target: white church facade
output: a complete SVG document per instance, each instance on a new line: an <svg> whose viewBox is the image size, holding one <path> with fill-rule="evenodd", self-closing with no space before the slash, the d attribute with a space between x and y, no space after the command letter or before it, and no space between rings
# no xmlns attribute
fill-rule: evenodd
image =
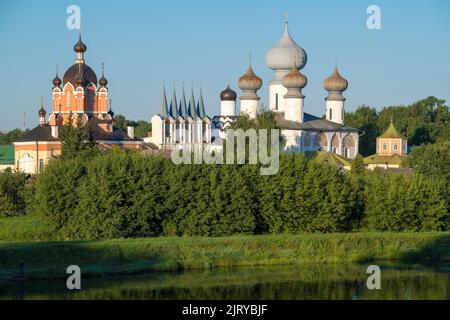
<svg viewBox="0 0 450 320"><path fill-rule="evenodd" d="M268 83L269 97L269 107L276 115L277 126L281 129L281 133L286 139L285 149L298 152L319 151L325 151L332 152L347 158L355 158L358 153L359 130L345 125L344 118L345 113L343 92L348 88L348 82L340 74L336 66L331 76L324 81L324 87L328 94L324 110L326 114L325 119L304 112L305 97L301 90L307 86L307 78L300 71L307 64L307 55L304 49L297 45L290 35L286 20L283 36L266 54L266 65L274 71L274 78ZM246 114L251 119L256 118L260 105L260 98L258 92L263 84L262 79L256 76L251 63L244 75L240 77L237 83L242 92L238 100L237 93L228 86L220 95L221 114L211 117L206 116L204 101L201 92L197 104L192 89L189 102L185 99L184 88L179 104L174 90L170 103L167 102L165 87L163 91L160 113L152 117L152 133L151 142L161 149L172 149L177 144L209 144L218 138L223 138L227 127L241 114ZM237 112L237 100L241 109Z"/></svg>

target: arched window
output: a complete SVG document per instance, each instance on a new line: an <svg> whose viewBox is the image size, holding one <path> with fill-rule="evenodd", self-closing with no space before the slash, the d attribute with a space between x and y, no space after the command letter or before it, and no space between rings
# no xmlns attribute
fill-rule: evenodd
<svg viewBox="0 0 450 320"><path fill-rule="evenodd" d="M314 146L317 150L322 151L327 151L328 149L328 140L325 134L323 133L319 133L315 136L314 141Z"/></svg>
<svg viewBox="0 0 450 320"><path fill-rule="evenodd" d="M88 108L90 108L87 110L93 111L94 103L94 94L90 89L89 92L89 104Z"/></svg>
<svg viewBox="0 0 450 320"><path fill-rule="evenodd" d="M349 135L345 137L344 142L345 150L344 148L344 153L346 158L354 158L356 155L356 144L354 138L350 135Z"/></svg>
<svg viewBox="0 0 450 320"><path fill-rule="evenodd" d="M330 109L329 112L329 120L332 120L332 109Z"/></svg>
<svg viewBox="0 0 450 320"><path fill-rule="evenodd" d="M311 135L308 133L307 132L304 136L304 146L307 147L311 147Z"/></svg>
<svg viewBox="0 0 450 320"><path fill-rule="evenodd" d="M188 122L186 122L184 128L185 142L187 143L191 142L191 137L189 135L190 132L189 131L190 123Z"/></svg>
<svg viewBox="0 0 450 320"><path fill-rule="evenodd" d="M69 90L66 95L66 102L67 108L70 108L71 106L71 93Z"/></svg>
<svg viewBox="0 0 450 320"><path fill-rule="evenodd" d="M207 142L206 132L207 126L207 122L205 121L203 121L202 130L202 136L203 142L207 143L205 142Z"/></svg>
<svg viewBox="0 0 450 320"><path fill-rule="evenodd" d="M332 139L331 146L332 144L332 152L338 154L339 152L338 153L339 147L339 139L337 135L334 135Z"/></svg>
<svg viewBox="0 0 450 320"><path fill-rule="evenodd" d="M181 136L180 123L179 121L176 122L175 131L176 129L175 134L175 141L176 143L180 143Z"/></svg>
<svg viewBox="0 0 450 320"><path fill-rule="evenodd" d="M275 109L278 110L279 102L278 104L279 96L277 92L275 102Z"/></svg>

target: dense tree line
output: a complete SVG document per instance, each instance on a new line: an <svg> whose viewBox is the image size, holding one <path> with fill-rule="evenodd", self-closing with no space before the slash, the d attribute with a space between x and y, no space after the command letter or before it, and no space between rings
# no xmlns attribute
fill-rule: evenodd
<svg viewBox="0 0 450 320"><path fill-rule="evenodd" d="M435 231L450 230L450 139L446 117L443 102L430 98L405 109L430 118L428 123L435 123L425 131L433 144L426 144L413 150L408 162L414 170L413 175L400 175L382 171L370 172L365 171L362 156L357 156L349 173L332 165L318 163L300 154L287 153L281 154L279 174L262 177L258 165L175 165L169 159L142 156L139 152L116 149L100 151L88 133L73 126L67 126L62 132L63 151L61 156L53 160L34 182L22 174L9 171L0 174L0 215L7 216L28 213L36 214L49 222L56 237L64 239L102 239L126 237L185 236L223 236L235 234L295 233L304 232L398 231ZM365 132L376 132L389 117L385 113L403 113L405 108L384 110L379 113L368 107L364 107L353 113L353 119L365 125ZM233 128L276 129L274 114L262 111L254 121L242 116ZM417 128L408 133L416 136ZM428 107L433 100L436 105Z"/></svg>
<svg viewBox="0 0 450 320"><path fill-rule="evenodd" d="M347 112L345 115L345 121L347 125L363 130L365 133L360 139L360 152L364 157L375 153L376 145L376 138L386 130L390 123L391 119L394 120L396 128L407 138L409 146L418 146L426 144L432 144L442 140L450 140L450 115L448 106L445 105L445 101L434 97L430 97L416 102L410 105L390 106L384 108L379 112L374 108L365 105L361 106L354 112Z"/></svg>
<svg viewBox="0 0 450 320"><path fill-rule="evenodd" d="M114 122L116 127L121 129L125 131L127 131L127 126L131 126L135 127L135 136L138 138L144 138L148 136L148 133L151 129L151 123L144 120L132 121L134 120L127 120L124 116L119 114L114 117Z"/></svg>
<svg viewBox="0 0 450 320"><path fill-rule="evenodd" d="M331 165L322 164L298 154L281 154L279 174L272 176L261 176L257 165L174 165L170 160L157 157L145 157L137 152L115 149L105 152L99 152L94 156L90 153L81 152L79 156L65 159L61 157L52 161L34 182L21 173L15 173L10 170L0 173L0 216L10 216L29 212L40 216L52 225L55 236L62 238L91 238L148 237L166 235L187 235L220 236L235 234L255 234L292 232L411 231L450 230L450 192L448 174L448 164L441 167L429 166L429 152L416 152L410 159L415 165L415 173L409 176L382 172L366 172L362 166L360 158L354 161L351 171L345 172ZM446 143L447 148L440 151L438 158L448 163L450 146Z"/></svg>
<svg viewBox="0 0 450 320"><path fill-rule="evenodd" d="M55 159L36 180L32 210L50 222L56 235L61 238L101 239L127 237L149 237L167 235L188 236L223 236L235 234L253 234L274 233L376 231L427 231L450 230L449 192L442 180L431 179L420 173L409 176L379 172L371 173L358 170L357 164L349 173L332 166L318 163L299 154L285 154L281 156L280 173L273 176L260 176L257 165L175 165L169 160L157 157L144 157L137 153L115 149L90 159L75 158L69 160Z"/></svg>
<svg viewBox="0 0 450 320"><path fill-rule="evenodd" d="M0 132L0 145L8 145L12 143L21 137L26 131L23 131L19 129L15 129L8 132L2 133L4 132Z"/></svg>

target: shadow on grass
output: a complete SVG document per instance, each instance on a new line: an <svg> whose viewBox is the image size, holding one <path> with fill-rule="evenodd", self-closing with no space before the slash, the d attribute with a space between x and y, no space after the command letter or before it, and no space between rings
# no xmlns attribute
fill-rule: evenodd
<svg viewBox="0 0 450 320"><path fill-rule="evenodd" d="M404 263L420 263L425 265L437 263L444 264L450 267L450 235L446 235L440 236L434 240L415 250L411 250L400 254L400 261Z"/></svg>
<svg viewBox="0 0 450 320"><path fill-rule="evenodd" d="M258 237L211 239L197 238L172 238L95 241L81 241L26 243L0 243L0 281L19 281L23 279L55 279L67 277L66 270L69 265L77 265L82 268L84 277L117 275L124 274L128 275L156 271L180 271L184 268L208 270L219 266L240 267L247 266L283 264L296 264L308 262L299 252L303 240L299 237L289 252L279 253L285 244L281 241L277 246L265 247L263 243L273 243L273 239L283 239L283 236L268 237L264 238ZM406 264L420 264L427 265L435 263L450 264L450 233L440 234L359 235L357 240L343 235L341 250L347 258L340 261L362 263L380 260L393 261ZM376 241L372 248L380 244L387 246L365 253L364 248L372 241ZM362 247L355 251L358 255L342 249L358 245L358 239L363 239ZM327 252L324 246L319 249L309 250L322 250L321 254L329 255L323 262L333 262L333 252ZM268 264L258 260L266 256L274 257ZM333 236L325 236L313 241L323 241L324 237L333 243ZM290 260L281 260L288 254L293 254ZM19 265L23 260L23 273L20 272ZM315 252L309 252L309 256L314 256ZM234 250L240 250L238 256ZM251 255L258 250L258 254ZM229 245L231 240L234 246ZM393 252L388 252L387 247Z"/></svg>
<svg viewBox="0 0 450 320"><path fill-rule="evenodd" d="M23 279L54 279L67 277L66 270L69 265L83 266L83 276L87 277L96 276L106 276L124 273L129 274L138 273L147 270L156 270L168 268L174 270L178 269L177 264L172 265L156 251L116 245L114 241L101 242L83 241L72 241L68 242L45 242L0 244L0 281L19 281ZM23 263L23 273L20 267Z"/></svg>

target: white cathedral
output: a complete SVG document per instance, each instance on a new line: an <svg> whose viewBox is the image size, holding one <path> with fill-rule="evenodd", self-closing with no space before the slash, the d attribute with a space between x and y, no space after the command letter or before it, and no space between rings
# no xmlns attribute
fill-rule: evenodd
<svg viewBox="0 0 450 320"><path fill-rule="evenodd" d="M277 124L286 140L285 150L291 150L300 152L315 151L325 151L332 152L347 158L355 158L358 153L359 130L344 125L344 105L345 99L342 94L348 88L348 82L340 74L336 66L331 76L324 81L324 88L329 92L326 101L326 114L325 119L304 112L304 96L301 91L307 85L307 78L299 71L307 64L307 55L304 49L297 45L290 35L286 20L283 37L266 53L266 65L274 71L274 77L269 83L269 109L276 113ZM216 139L224 137L226 128L235 121L239 114L246 114L251 119L256 118L258 112L260 98L257 92L262 87L263 81L254 73L251 63L245 74L240 77L237 84L243 93L239 98L241 112L237 113L237 94L229 86L220 94L221 106L221 114L211 118L206 115L204 103L201 91L196 105L192 88L188 103L183 89L180 102L178 105L175 87L170 103L167 102L166 92L164 87L160 113L151 118L152 126L152 135L150 141L161 149L172 149L178 144L210 144Z"/></svg>

